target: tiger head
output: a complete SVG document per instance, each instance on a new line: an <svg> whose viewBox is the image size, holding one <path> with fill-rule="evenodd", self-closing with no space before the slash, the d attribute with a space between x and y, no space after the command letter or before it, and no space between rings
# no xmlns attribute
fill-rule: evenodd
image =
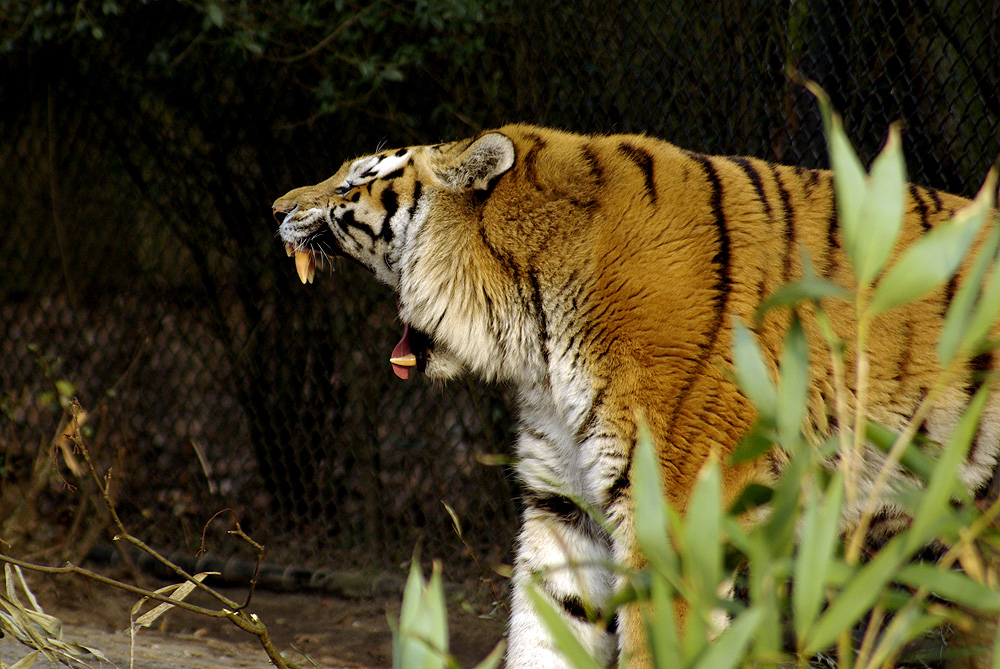
<svg viewBox="0 0 1000 669"><path fill-rule="evenodd" d="M303 283L313 283L317 261L343 255L359 263L396 291L405 332L390 357L395 374L405 380L413 367L433 378L450 378L476 363L462 349L464 334L458 329L474 327L466 316L448 312L448 294L468 310L467 300L456 292L454 265L457 260L440 245L423 243L421 230L433 226L436 235L456 236L467 231L467 222L515 162L515 144L503 133L490 132L470 140L384 151L345 162L335 175L317 185L294 189L273 203L273 213L280 226L278 232L289 256L294 256L298 275ZM449 330L448 320L457 321Z"/></svg>

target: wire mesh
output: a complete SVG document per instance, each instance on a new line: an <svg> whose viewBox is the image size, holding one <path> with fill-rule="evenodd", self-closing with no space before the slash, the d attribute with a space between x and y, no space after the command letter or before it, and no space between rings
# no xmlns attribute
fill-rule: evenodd
<svg viewBox="0 0 1000 669"><path fill-rule="evenodd" d="M597 3L592 1L424 2L438 13L396 15L347 3L310 18L307 6L143 3L111 12L83 29L63 28L56 13L40 19L16 2L23 15L0 19L6 55L0 66L0 205L5 229L0 238L0 467L7 505L21 493L38 444L51 436L60 415L57 381L67 382L91 414L89 437L104 463L116 465L122 515L150 542L197 549L203 523L219 508L234 508L247 532L268 544L276 558L308 564L393 565L421 543L424 554L468 566L465 542L486 562L508 560L517 521L516 486L507 467L482 464L485 456L509 452L515 422L508 390L463 381L439 387L422 380L405 384L392 377L386 358L400 332L392 296L351 264L335 264L310 287L299 286L274 234L268 204L291 187L326 179L345 158L389 144L450 140L506 121L521 120L584 132L645 132L703 152L753 155L787 163L823 167L825 153L818 114L808 93L785 74L791 68L829 90L863 156L874 155L890 122L901 119L912 180L971 195L1000 151L1000 8L989 0L903 0L865 4L834 0ZM58 521L60 490L51 488L44 511ZM442 501L454 509L465 530L460 540ZM284 32L259 29L281 19L293 27ZM222 26L211 6L231 18Z"/></svg>

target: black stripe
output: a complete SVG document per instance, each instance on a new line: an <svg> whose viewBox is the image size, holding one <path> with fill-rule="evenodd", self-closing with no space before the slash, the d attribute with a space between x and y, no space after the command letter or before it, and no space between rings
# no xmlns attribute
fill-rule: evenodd
<svg viewBox="0 0 1000 669"><path fill-rule="evenodd" d="M783 283L788 283L791 279L792 256L795 245L795 227L794 214L791 204L790 194L785 186L777 166L771 165L771 172L778 190L782 206L782 219L784 223L784 238L785 244L783 264Z"/></svg>
<svg viewBox="0 0 1000 669"><path fill-rule="evenodd" d="M725 213L723 209L723 194L721 182L710 157L690 152L684 152L690 159L700 165L711 189L709 204L718 238L718 248L711 261L716 268L717 274L715 290L714 322L707 329L707 341L700 347L701 353L695 367L688 376L677 394L670 421L671 430L675 429L680 411L684 404L702 367L706 364L716 346L721 332L726 324L726 308L732 285L730 262L730 248Z"/></svg>
<svg viewBox="0 0 1000 669"><path fill-rule="evenodd" d="M545 513L565 523L576 526L588 517L580 506L566 496L555 494L544 494L533 492L526 495L524 501L528 507Z"/></svg>
<svg viewBox="0 0 1000 669"><path fill-rule="evenodd" d="M407 149L403 148L404 149L400 149L394 154L392 155L395 157L401 157L407 153Z"/></svg>
<svg viewBox="0 0 1000 669"><path fill-rule="evenodd" d="M838 266L837 251L840 247L840 237L838 233L839 223L832 173L829 177L829 190L830 194L829 215L827 222L827 240L828 257L826 260L825 265L820 271L822 275L832 279Z"/></svg>
<svg viewBox="0 0 1000 669"><path fill-rule="evenodd" d="M971 398L980 390L986 379L987 374L993 369L993 351L985 351L973 357L969 363L969 368L972 376L966 390Z"/></svg>
<svg viewBox="0 0 1000 669"><path fill-rule="evenodd" d="M558 600L565 612L572 617L584 622L593 623L594 621L588 616L586 608L580 598L575 596L566 596Z"/></svg>
<svg viewBox="0 0 1000 669"><path fill-rule="evenodd" d="M730 246L725 214L723 207L723 198L722 185L711 159L704 155L688 153L689 158L700 164L711 188L711 194L709 203L717 232L719 248L712 258L712 263L716 266L718 274L716 289L717 324L713 331L713 341L724 321L724 311L732 284L730 273Z"/></svg>
<svg viewBox="0 0 1000 669"><path fill-rule="evenodd" d="M765 215L773 222L773 213L770 202L764 189L760 174L755 166L747 158L738 156L734 157L732 156L727 158L742 169L756 190L757 197L763 206ZM758 300L762 303L766 298L769 291L767 284L767 273L762 273L759 279L757 288ZM800 173L798 167L796 173Z"/></svg>
<svg viewBox="0 0 1000 669"><path fill-rule="evenodd" d="M805 176L805 188L807 197L811 197L819 183L819 171L810 169L808 170L804 170ZM801 173L795 172L801 176Z"/></svg>
<svg viewBox="0 0 1000 669"><path fill-rule="evenodd" d="M939 194L937 190L933 188L924 188L925 192L930 196L935 208L933 213L935 214L939 212L943 209L943 204L940 198Z"/></svg>
<svg viewBox="0 0 1000 669"><path fill-rule="evenodd" d="M591 176L598 187L604 184L604 170L593 147L589 145L584 145L581 150L583 159L589 166Z"/></svg>
<svg viewBox="0 0 1000 669"><path fill-rule="evenodd" d="M574 595L569 595L562 597L553 597L561 606L568 615L582 622L593 624L600 622L603 618L601 611L592 607L588 616L588 611L581 598ZM616 633L617 629L617 617L613 615L607 624L606 632L610 634Z"/></svg>
<svg viewBox="0 0 1000 669"><path fill-rule="evenodd" d="M605 498L604 509L607 515L611 516L612 507L616 505L624 498L626 492L630 487L630 472L632 461L632 454L630 453L629 458L625 466L616 477L605 493Z"/></svg>
<svg viewBox="0 0 1000 669"><path fill-rule="evenodd" d="M927 424L927 420L925 417L919 424L915 433L919 440L930 441L929 429ZM925 394L926 389L922 388L920 395L922 398ZM912 415L908 418L912 420Z"/></svg>
<svg viewBox="0 0 1000 669"><path fill-rule="evenodd" d="M374 230L365 223L357 221L353 210L350 209L343 212L336 220L339 227L346 233L350 227L359 230L372 239L373 243L378 237Z"/></svg>
<svg viewBox="0 0 1000 669"><path fill-rule="evenodd" d="M418 179L414 184L414 188L412 196L411 204L408 210L408 220L412 221L417 207L421 197L422 189L422 184Z"/></svg>
<svg viewBox="0 0 1000 669"><path fill-rule="evenodd" d="M628 143L624 142L618 145L618 151L635 163L644 174L646 191L650 199L650 204L655 204L657 199L657 191L654 178L654 164L652 155L645 150Z"/></svg>
<svg viewBox="0 0 1000 669"><path fill-rule="evenodd" d="M942 310L942 317L946 316L949 309L958 289L958 275L954 274L946 284L945 293L945 298Z"/></svg>
<svg viewBox="0 0 1000 669"><path fill-rule="evenodd" d="M741 168L753 185L757 193L757 197L763 205L765 214L770 218L772 215L771 207L766 195L760 175L758 171L748 159L744 157L728 157L729 160Z"/></svg>
<svg viewBox="0 0 1000 669"><path fill-rule="evenodd" d="M392 187L387 187L382 193L380 198L382 206L386 212L382 222L381 236L387 243L392 241L393 233L389 222L398 210L399 202L398 196Z"/></svg>
<svg viewBox="0 0 1000 669"><path fill-rule="evenodd" d="M532 134L527 137L533 141L531 148L525 154L522 167L524 171L526 179L538 190L542 190L542 186L538 179L536 162L540 151L546 147L546 142L536 134Z"/></svg>
<svg viewBox="0 0 1000 669"><path fill-rule="evenodd" d="M969 362L969 366L972 376L967 387L968 396L970 400L979 392L986 381L989 374L993 369L994 364L993 357L993 350L980 353L973 357ZM986 421L981 421L971 445L967 456L967 460L973 460L977 452L978 447L982 438L981 432Z"/></svg>
<svg viewBox="0 0 1000 669"><path fill-rule="evenodd" d="M528 279L532 290L531 301L533 306L534 314L539 330L540 348L546 370L549 366L548 335L547 319L542 299L540 286L537 275L534 271L528 271Z"/></svg>
<svg viewBox="0 0 1000 669"><path fill-rule="evenodd" d="M914 202L916 209L920 216L921 228L926 232L932 228L929 222L929 213L928 208L921 195L920 190L915 185L911 184L909 186L909 192Z"/></svg>
<svg viewBox="0 0 1000 669"><path fill-rule="evenodd" d="M597 425L597 412L602 408L605 394L607 388L602 388L596 392L586 416L580 425L575 435L575 441L579 444L584 441L589 433Z"/></svg>

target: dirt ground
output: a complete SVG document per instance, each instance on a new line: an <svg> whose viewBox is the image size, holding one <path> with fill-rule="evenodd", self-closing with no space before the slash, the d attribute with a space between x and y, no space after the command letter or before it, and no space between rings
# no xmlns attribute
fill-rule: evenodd
<svg viewBox="0 0 1000 669"><path fill-rule="evenodd" d="M257 639L225 620L211 619L178 609L170 612L148 629L139 630L133 649L128 635L129 613L138 598L128 593L66 577L28 580L44 611L63 620L63 638L101 651L113 664L86 657L88 666L148 669L198 669L268 667L269 662ZM377 669L391 666L391 634L387 616L397 620L401 597L394 596L348 600L312 595L257 591L249 608L266 624L275 645L282 650L286 658L304 667ZM462 667L471 667L486 657L503 635L502 615L482 617L487 611L462 601L461 588L449 594L451 650ZM0 639L0 658L8 666L31 651L9 637ZM233 601L242 601L246 591L221 589ZM195 592L189 601L209 606L209 600ZM32 667L43 669L58 666L40 659Z"/></svg>

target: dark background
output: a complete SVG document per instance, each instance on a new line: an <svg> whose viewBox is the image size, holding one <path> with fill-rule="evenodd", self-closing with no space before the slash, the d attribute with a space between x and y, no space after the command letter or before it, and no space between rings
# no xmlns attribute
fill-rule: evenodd
<svg viewBox="0 0 1000 669"><path fill-rule="evenodd" d="M484 565L508 559L517 520L516 487L505 460L515 424L506 390L463 380L443 386L393 377L387 359L401 332L391 294L346 261L302 287L275 234L269 203L288 190L329 177L345 159L380 148L455 139L511 120L588 132L644 131L696 151L748 155L815 168L826 164L814 99L785 74L790 67L825 86L866 162L875 154L891 121L901 120L911 180L971 196L1000 151L1000 4L996 0L604 2L588 0L427 0L419 2L110 1L50 2L0 0L0 454L5 550L64 559L96 539L60 456L60 478L35 459L57 430L66 399L75 395L89 412L87 440L103 467L114 467L114 494L128 528L154 545L194 552L206 521L219 509L233 508L247 532L268 545L268 559L306 565L393 568L420 546L424 556L444 558L453 574L471 569L470 548ZM442 502L453 508L463 528L464 546ZM221 538L210 550L235 550Z"/></svg>

